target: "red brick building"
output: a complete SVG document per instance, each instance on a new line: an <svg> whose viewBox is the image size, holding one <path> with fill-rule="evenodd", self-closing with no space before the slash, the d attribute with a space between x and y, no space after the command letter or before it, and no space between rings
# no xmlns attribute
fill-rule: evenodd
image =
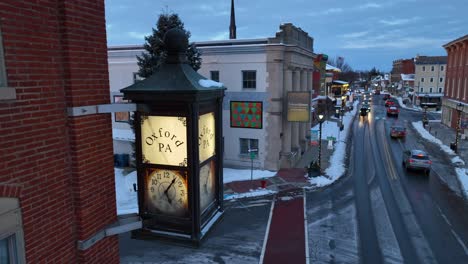
<svg viewBox="0 0 468 264"><path fill-rule="evenodd" d="M117 236L106 236L104 228L116 221L115 195L111 122L110 114L98 114L96 105L110 103L107 58L104 0L45 0L37 1L3 0L0 4L0 225L0 251L8 253L1 256L0 264L16 257L19 263L119 263Z"/></svg>
<svg viewBox="0 0 468 264"><path fill-rule="evenodd" d="M465 35L442 46L446 49L448 56L445 86L444 97L442 103L442 122L451 127L456 128L459 116L456 108L457 104L462 104L461 118L463 129L466 129L465 125L466 123L465 116L468 111L468 39L468 35Z"/></svg>
<svg viewBox="0 0 468 264"><path fill-rule="evenodd" d="M409 59L400 59L393 61L393 64L391 74L391 83L394 83L402 81L401 74L413 74L415 73L415 69L414 60L413 58Z"/></svg>

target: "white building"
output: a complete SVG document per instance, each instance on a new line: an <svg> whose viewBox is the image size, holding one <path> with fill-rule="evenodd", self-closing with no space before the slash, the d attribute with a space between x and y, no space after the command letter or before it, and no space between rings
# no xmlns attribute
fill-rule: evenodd
<svg viewBox="0 0 468 264"><path fill-rule="evenodd" d="M435 108L440 109L441 105L441 101L444 94L445 81L447 61L447 56L418 56L414 59L415 67L415 74L414 78L415 88L415 103L422 106L426 105L430 108Z"/></svg>
<svg viewBox="0 0 468 264"><path fill-rule="evenodd" d="M202 65L199 73L210 79L221 82L228 88L224 99L223 110L224 164L230 166L251 167L249 149L259 149L254 159L254 168L276 170L282 167L292 167L309 145L310 123L287 122L287 104L288 92L312 92L313 52L313 39L304 31L288 23L282 25L274 38L214 41L195 43L202 55ZM113 99L120 95L119 90L133 83L137 78L135 74L138 69L135 57L143 52L142 47L129 46L125 47L110 47L108 52L110 85ZM115 152L127 152L131 136L123 136L130 128L127 123L115 122L124 119L123 116L113 117ZM310 102L310 93L308 98L303 98L306 102Z"/></svg>

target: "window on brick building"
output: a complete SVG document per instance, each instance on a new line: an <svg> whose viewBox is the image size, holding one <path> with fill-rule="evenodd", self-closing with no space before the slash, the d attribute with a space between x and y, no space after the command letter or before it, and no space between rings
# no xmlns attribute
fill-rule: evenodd
<svg viewBox="0 0 468 264"><path fill-rule="evenodd" d="M22 223L22 218L18 199L7 197L0 197L0 263L25 263L24 246Z"/></svg>
<svg viewBox="0 0 468 264"><path fill-rule="evenodd" d="M431 66L431 71L434 71L434 66Z"/></svg>
<svg viewBox="0 0 468 264"><path fill-rule="evenodd" d="M431 87L429 90L430 94L431 93L433 92L433 88Z"/></svg>
<svg viewBox="0 0 468 264"><path fill-rule="evenodd" d="M434 80L434 78L432 76L430 79L431 84Z"/></svg>
<svg viewBox="0 0 468 264"><path fill-rule="evenodd" d="M424 90L424 88L422 86L420 89L421 94Z"/></svg>
<svg viewBox="0 0 468 264"><path fill-rule="evenodd" d="M439 80L439 82L443 82L443 77L440 77Z"/></svg>
<svg viewBox="0 0 468 264"><path fill-rule="evenodd" d="M8 100L15 99L16 97L16 93L14 88L8 88L7 85L8 85L6 71L6 67L4 53L3 41L2 37L1 24L0 26L0 100Z"/></svg>
<svg viewBox="0 0 468 264"><path fill-rule="evenodd" d="M437 92L442 93L442 89L444 88L440 87L439 86L439 91Z"/></svg>
<svg viewBox="0 0 468 264"><path fill-rule="evenodd" d="M214 81L219 82L220 78L219 79L220 75L219 71L210 71L210 79Z"/></svg>
<svg viewBox="0 0 468 264"><path fill-rule="evenodd" d="M421 82L424 82L424 78L421 78Z"/></svg>
<svg viewBox="0 0 468 264"><path fill-rule="evenodd" d="M242 87L245 88L251 88L255 89L256 87L256 71L248 70L250 71L242 71Z"/></svg>
<svg viewBox="0 0 468 264"><path fill-rule="evenodd" d="M440 71L444 71L444 66L442 64L440 67Z"/></svg>
<svg viewBox="0 0 468 264"><path fill-rule="evenodd" d="M258 139L252 139L240 138L240 154L243 155L248 155L249 153L249 149L256 149L258 150ZM257 158L258 156L258 151L257 152Z"/></svg>
<svg viewBox="0 0 468 264"><path fill-rule="evenodd" d="M422 71L425 71L425 66L422 66Z"/></svg>

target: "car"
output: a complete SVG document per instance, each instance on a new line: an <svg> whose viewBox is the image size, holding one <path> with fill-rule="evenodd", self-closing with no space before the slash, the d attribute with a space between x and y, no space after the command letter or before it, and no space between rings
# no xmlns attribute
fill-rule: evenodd
<svg viewBox="0 0 468 264"><path fill-rule="evenodd" d="M374 94L376 95L380 95L380 90L375 90Z"/></svg>
<svg viewBox="0 0 468 264"><path fill-rule="evenodd" d="M399 113L399 109L395 106L389 106L387 109L387 116L393 116L398 117Z"/></svg>
<svg viewBox="0 0 468 264"><path fill-rule="evenodd" d="M360 116L367 116L367 115L369 111L370 110L364 107L361 107L360 110Z"/></svg>
<svg viewBox="0 0 468 264"><path fill-rule="evenodd" d="M384 100L390 99L391 98L390 94L384 94L383 99Z"/></svg>
<svg viewBox="0 0 468 264"><path fill-rule="evenodd" d="M393 138L405 138L406 136L406 128L402 126L395 125L390 128L390 137Z"/></svg>
<svg viewBox="0 0 468 264"><path fill-rule="evenodd" d="M366 112L370 112L371 107L370 106L368 103L364 102L361 107L362 108L364 108L368 111Z"/></svg>
<svg viewBox="0 0 468 264"><path fill-rule="evenodd" d="M429 175L431 168L432 162L429 157L427 153L421 150L413 149L415 150L407 150L403 151L403 158L402 163L405 169L407 170L411 169L420 170L424 171L426 175Z"/></svg>
<svg viewBox="0 0 468 264"><path fill-rule="evenodd" d="M393 106L397 104L395 103L397 103L395 99L388 99L385 103L385 107Z"/></svg>

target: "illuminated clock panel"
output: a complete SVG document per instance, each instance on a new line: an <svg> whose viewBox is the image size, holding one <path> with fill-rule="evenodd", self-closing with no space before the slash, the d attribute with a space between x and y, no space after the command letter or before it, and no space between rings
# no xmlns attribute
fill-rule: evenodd
<svg viewBox="0 0 468 264"><path fill-rule="evenodd" d="M142 116L141 127L142 163L159 164L187 167L187 138L186 117L162 116Z"/></svg>
<svg viewBox="0 0 468 264"><path fill-rule="evenodd" d="M201 163L211 157L215 155L215 116L213 112L204 114L199 117L199 162Z"/></svg>

